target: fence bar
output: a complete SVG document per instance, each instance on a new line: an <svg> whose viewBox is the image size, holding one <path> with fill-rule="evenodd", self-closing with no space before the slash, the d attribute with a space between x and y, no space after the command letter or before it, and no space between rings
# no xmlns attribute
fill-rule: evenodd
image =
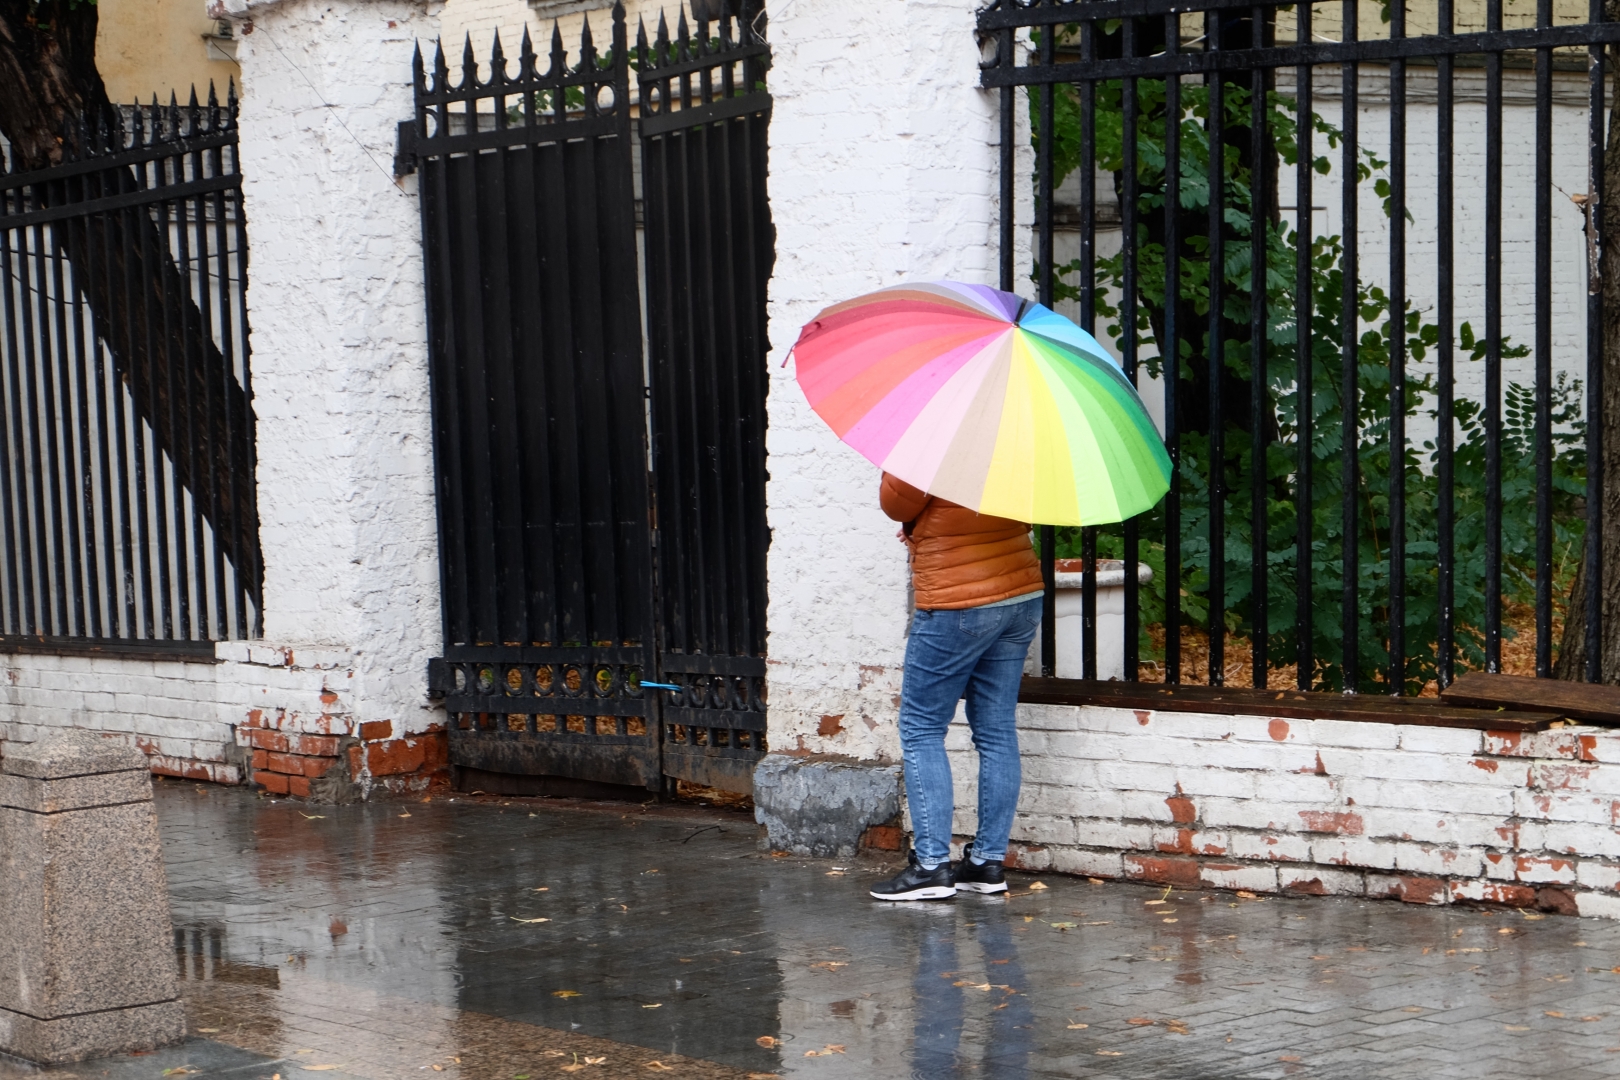
<svg viewBox="0 0 1620 1080"><path fill-rule="evenodd" d="M1250 423L1252 683L1256 687L1265 688L1268 680L1269 611L1267 569L1268 550L1267 425L1262 419L1268 411L1266 339L1267 333L1267 236L1270 201L1268 157L1270 146L1266 126L1267 110L1266 89L1269 73L1258 68L1251 74L1250 109L1251 190L1249 211L1250 277ZM1257 5L1250 14L1252 48L1265 46L1265 9Z"/></svg>
<svg viewBox="0 0 1620 1080"><path fill-rule="evenodd" d="M1343 243L1341 314L1341 432L1344 476L1341 531L1342 595L1341 599L1343 691L1350 694L1359 690L1359 416L1359 348L1358 185L1354 182L1359 164L1359 66L1353 63L1343 66L1342 154L1341 158ZM1359 37L1357 0L1343 0L1343 41L1350 42Z"/></svg>
<svg viewBox="0 0 1620 1080"><path fill-rule="evenodd" d="M1038 146L1036 155L1037 185L1038 277L1037 281L1038 301L1050 308L1054 302L1054 232L1053 209L1054 180L1053 176L1055 127L1054 114L1055 89L1049 84L1039 88ZM1056 675L1056 634L1055 529L1049 525L1039 525L1040 556L1044 586L1042 608L1040 665L1043 677ZM1047 28L1040 36L1038 51L1044 61L1050 63L1055 55L1055 31Z"/></svg>
<svg viewBox="0 0 1620 1080"><path fill-rule="evenodd" d="M1137 166L1138 86L1136 79L1125 79L1122 86L1122 190L1121 199L1122 265L1121 321L1125 331L1123 339L1123 366L1127 379L1134 385L1138 384L1137 210L1138 188ZM1139 593L1139 518L1133 517L1123 522L1123 678L1129 682L1137 681L1139 673L1140 600ZM1122 52L1125 57L1135 56L1137 21L1128 18L1122 25Z"/></svg>
<svg viewBox="0 0 1620 1080"><path fill-rule="evenodd" d="M1586 460L1585 595L1581 599L1585 606L1584 679L1593 683L1601 681L1603 639L1601 621L1602 584L1604 579L1602 494L1603 490L1603 341L1601 329L1606 324L1600 271L1602 204L1607 195L1603 182L1604 172L1606 71L1604 47L1594 46L1588 50L1589 115L1588 152L1588 195L1586 203L1587 279L1587 342L1586 353L1587 393L1585 454ZM1596 25L1606 19L1604 0L1590 0L1589 20Z"/></svg>
<svg viewBox="0 0 1620 1080"><path fill-rule="evenodd" d="M1437 383L1437 639L1436 650L1437 682L1442 690L1454 679L1455 544L1454 417L1454 351L1455 333L1453 256L1454 252L1453 156L1454 122L1453 57L1446 55L1437 60L1436 314L1439 334L1436 345ZM1454 25L1454 0L1438 0L1438 32L1449 35Z"/></svg>
<svg viewBox="0 0 1620 1080"><path fill-rule="evenodd" d="M1164 389L1165 445L1171 464L1171 477L1164 504L1165 628L1165 681L1173 685L1181 683L1181 606L1182 570L1181 564L1180 461L1181 331L1178 318L1181 240L1179 226L1181 179L1180 139L1182 114L1180 77L1172 75L1165 78L1166 115L1164 228L1165 232L1165 275L1164 332L1166 349L1160 358ZM1180 53L1179 15L1171 13L1165 15L1165 51L1169 56Z"/></svg>
<svg viewBox="0 0 1620 1080"><path fill-rule="evenodd" d="M1209 685L1224 685L1225 591L1225 408L1223 390L1225 367L1225 271L1226 255L1224 149L1226 144L1224 78L1218 70L1209 79L1206 127L1209 152L1207 166L1208 199L1209 319L1205 352L1208 388L1208 535L1209 551L1207 636ZM1218 14L1206 14L1205 50L1219 49L1222 28Z"/></svg>
<svg viewBox="0 0 1620 1080"><path fill-rule="evenodd" d="M1552 91L1552 49L1540 49L1535 56L1536 103L1535 108L1536 201L1535 206L1535 365L1534 406L1535 530L1535 674L1541 678L1552 674L1552 554L1553 550L1551 404L1552 362ZM1552 0L1537 0L1537 27L1551 26Z"/></svg>
<svg viewBox="0 0 1620 1080"><path fill-rule="evenodd" d="M1486 55L1485 286L1485 322L1486 352L1484 422L1486 435L1485 524L1485 663L1487 672L1501 671L1501 430L1501 350L1502 132L1502 53L1494 52ZM1490 29L1500 29L1502 22L1502 0L1487 0L1487 22Z"/></svg>
<svg viewBox="0 0 1620 1080"><path fill-rule="evenodd" d="M1095 159L1096 113L1096 82L1088 79L1079 85L1081 126L1080 187L1080 250L1079 325L1088 333L1094 332L1096 296L1095 273L1096 163ZM1081 530L1082 560L1082 676L1088 679L1096 679L1096 528L1084 525ZM1095 24L1087 23L1081 26L1081 56L1089 61L1096 57Z"/></svg>
<svg viewBox="0 0 1620 1080"><path fill-rule="evenodd" d="M1403 58L1390 62L1390 154L1389 175L1390 193L1389 313L1391 332L1389 346L1390 381L1389 482L1390 530L1389 611L1387 693L1398 696L1404 693L1406 669L1405 627L1406 623L1406 327L1406 66ZM1405 38L1405 5L1399 2L1391 6L1391 38Z"/></svg>
<svg viewBox="0 0 1620 1080"><path fill-rule="evenodd" d="M1314 304L1312 255L1314 228L1313 73L1309 66L1295 68L1297 153L1295 175L1296 202L1294 287L1296 331L1296 409L1297 451L1295 489L1296 536L1296 565L1295 580L1296 686L1302 690L1312 690L1314 683L1313 529L1314 525L1312 477L1314 458L1314 364L1312 326ZM1298 42L1310 44L1314 4L1305 0L1296 6Z"/></svg>

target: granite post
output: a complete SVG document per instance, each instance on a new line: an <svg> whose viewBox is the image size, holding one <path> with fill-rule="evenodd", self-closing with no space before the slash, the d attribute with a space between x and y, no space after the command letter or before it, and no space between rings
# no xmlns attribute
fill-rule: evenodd
<svg viewBox="0 0 1620 1080"><path fill-rule="evenodd" d="M9 744L0 767L0 914L7 926L0 938L0 1051L35 1062L51 1064L153 1048L182 1040L186 1023L178 992L167 891L147 762L140 750L84 731L69 731L29 744Z"/></svg>

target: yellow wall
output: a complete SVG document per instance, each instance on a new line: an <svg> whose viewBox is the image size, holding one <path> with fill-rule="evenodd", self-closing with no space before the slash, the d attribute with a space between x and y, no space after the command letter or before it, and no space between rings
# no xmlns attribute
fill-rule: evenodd
<svg viewBox="0 0 1620 1080"><path fill-rule="evenodd" d="M223 101L228 81L239 76L239 67L233 60L208 58L222 56L219 42L211 49L205 35L215 34L218 25L207 16L204 0L98 0L97 64L110 96L115 103L127 104L137 99L147 103L155 92L165 104L172 90L183 104L195 85L200 100L205 101L210 80L214 82Z"/></svg>

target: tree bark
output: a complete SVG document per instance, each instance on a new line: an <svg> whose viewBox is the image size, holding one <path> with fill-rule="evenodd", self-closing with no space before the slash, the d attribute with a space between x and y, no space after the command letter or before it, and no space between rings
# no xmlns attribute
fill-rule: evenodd
<svg viewBox="0 0 1620 1080"><path fill-rule="evenodd" d="M211 329L190 294L190 282L169 253L169 240L143 208L62 221L48 231L61 254L66 257L118 377L198 507L249 594L257 601L261 567L252 462L253 414L246 390L213 340ZM32 172L106 150L100 131L111 132L113 152L123 145L123 126L95 66L96 6L89 0L0 0L0 131L12 145L12 172ZM119 166L65 180L44 179L30 188L38 206L58 206L142 190L146 187L131 167Z"/></svg>

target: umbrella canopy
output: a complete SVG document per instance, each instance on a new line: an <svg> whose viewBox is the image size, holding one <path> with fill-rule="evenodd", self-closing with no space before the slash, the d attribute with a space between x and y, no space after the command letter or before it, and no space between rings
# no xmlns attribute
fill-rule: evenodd
<svg viewBox="0 0 1620 1080"><path fill-rule="evenodd" d="M1031 523L1088 526L1120 521L1152 508L1168 490L1172 466L1155 426L1122 369L1092 336L1049 308L985 286L939 281L888 288L827 308L804 328L794 349L797 379L811 406L840 438L882 469L933 495L985 513Z"/></svg>

